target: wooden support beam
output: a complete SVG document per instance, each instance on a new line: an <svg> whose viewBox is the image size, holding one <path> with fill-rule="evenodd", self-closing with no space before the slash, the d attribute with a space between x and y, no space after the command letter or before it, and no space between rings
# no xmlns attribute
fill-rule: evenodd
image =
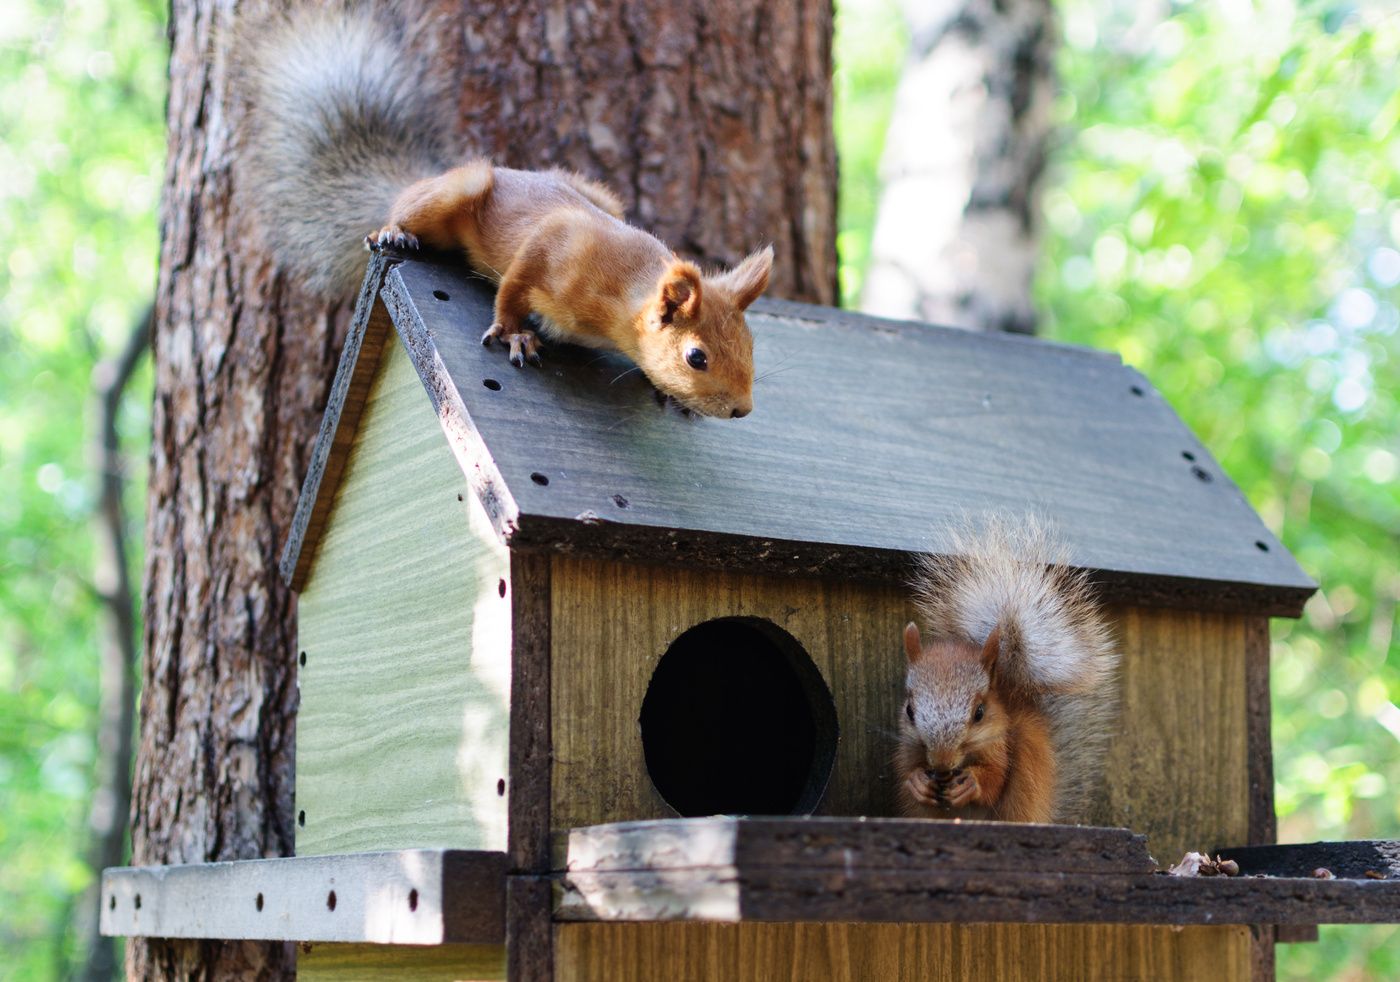
<svg viewBox="0 0 1400 982"><path fill-rule="evenodd" d="M346 942L417 945L452 943L499 944L505 939L504 903L506 864L505 853L450 850L407 850L403 851L148 867L110 868L103 872L100 930L104 936Z"/></svg>

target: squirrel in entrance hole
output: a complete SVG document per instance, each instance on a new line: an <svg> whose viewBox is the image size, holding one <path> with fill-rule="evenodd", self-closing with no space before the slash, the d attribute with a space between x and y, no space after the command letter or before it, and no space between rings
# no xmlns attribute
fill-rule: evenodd
<svg viewBox="0 0 1400 982"><path fill-rule="evenodd" d="M752 410L753 342L742 312L766 290L773 257L771 246L755 252L726 273L704 273L649 234L624 222L621 202L607 187L566 170L524 171L500 167L459 152L444 120L457 117L455 94L434 53L447 33L427 4L344 1L325 5L299 4L238 25L233 44L235 69L249 107L239 135L243 156L235 173L245 185L264 240L278 265L298 276L308 290L328 299L353 299L363 278L365 246L464 251L470 268L498 285L493 323L481 340L508 343L513 365L540 364L538 336L621 353L633 360L658 391L685 411L716 417L742 417Z"/></svg>
<svg viewBox="0 0 1400 982"><path fill-rule="evenodd" d="M1088 795L1101 775L1109 725L1115 713L1118 654L1084 573L1067 567L1067 547L1034 518L996 516L976 526L968 522L953 531L947 554L926 556L919 562L914 601L928 628L926 643L913 622L904 631L907 673L896 760L900 814L911 817L983 819L1038 823L1083 821Z"/></svg>

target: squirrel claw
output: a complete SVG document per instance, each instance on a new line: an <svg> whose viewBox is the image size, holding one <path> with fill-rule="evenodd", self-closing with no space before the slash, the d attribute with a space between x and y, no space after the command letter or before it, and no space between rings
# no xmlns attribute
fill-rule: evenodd
<svg viewBox="0 0 1400 982"><path fill-rule="evenodd" d="M366 245L372 249L390 246L401 249L415 250L419 248L419 241L416 236L405 231L397 225L386 225L378 232L366 237Z"/></svg>
<svg viewBox="0 0 1400 982"><path fill-rule="evenodd" d="M539 353L539 343L533 331L524 330L508 333L501 323L496 323L482 336L481 343L488 346L493 338L509 346L509 361L518 368L523 368L527 361L537 367L543 366Z"/></svg>
<svg viewBox="0 0 1400 982"><path fill-rule="evenodd" d="M974 776L969 773L964 772L953 779L945 791L949 807L960 807L973 801L978 794L979 786Z"/></svg>
<svg viewBox="0 0 1400 982"><path fill-rule="evenodd" d="M926 806L933 807L943 807L943 803L939 799L937 786L923 770L916 770L910 774L905 786L916 801Z"/></svg>

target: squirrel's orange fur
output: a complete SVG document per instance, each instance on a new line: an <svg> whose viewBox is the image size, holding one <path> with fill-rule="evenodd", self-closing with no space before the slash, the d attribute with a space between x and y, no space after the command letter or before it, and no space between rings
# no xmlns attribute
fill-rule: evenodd
<svg viewBox="0 0 1400 982"><path fill-rule="evenodd" d="M903 640L907 659L906 692L895 759L900 813L912 817L987 819L1024 822L1082 821L1084 804L1099 775L1115 700L1113 682L1118 657L1084 576L1065 565L1067 550L1031 517L1019 519L994 518L975 528L969 525L950 531L950 554L924 558L916 586L916 602L928 623L930 638L925 644L915 623L906 627Z"/></svg>
<svg viewBox="0 0 1400 982"><path fill-rule="evenodd" d="M997 684L995 664L1001 637L995 630L983 648L965 641L939 641L923 648L916 625L906 627L905 642L909 666L909 706L913 708L917 693L945 684L949 678L985 678L985 687L970 689L963 726L939 728L939 734L947 739L922 740L915 720L909 720L911 733L897 747L897 773L905 779L899 790L901 812L907 816L946 818L961 817L1023 822L1050 822L1054 814L1056 767L1047 720L1030 699Z"/></svg>
<svg viewBox="0 0 1400 982"><path fill-rule="evenodd" d="M498 283L494 322L482 340L509 343L513 363L538 362L536 334L524 325L531 313L539 316L539 333L546 337L619 352L631 358L657 387L689 409L709 416L742 417L752 410L752 341L742 312L766 289L772 258L771 247L754 253L728 273L706 276L692 263L676 258L657 238L621 220L621 204L607 188L566 171L529 172L497 167L482 159L406 187L393 204L388 224L370 239L376 245L462 250L473 269Z"/></svg>
<svg viewBox="0 0 1400 982"><path fill-rule="evenodd" d="M622 221L622 205L609 189L563 169L535 172L498 168L463 151L467 139L448 122L458 117L456 83L443 68L442 45L450 43L439 4L402 0L388 3L342 0L312 3L298 0L245 16L241 5L234 26L233 68L247 111L239 121L235 184L248 199L256 228L277 263L311 293L346 302L354 297L364 273L363 242L464 251L472 267L499 284L495 321L487 336L508 343L513 363L538 362L536 331L525 326L526 316L538 316L540 336L621 352L634 360L656 388L691 411L721 417L742 416L752 409L752 341L742 311L766 289L772 249L755 252L729 272L710 275L676 256L655 237Z"/></svg>

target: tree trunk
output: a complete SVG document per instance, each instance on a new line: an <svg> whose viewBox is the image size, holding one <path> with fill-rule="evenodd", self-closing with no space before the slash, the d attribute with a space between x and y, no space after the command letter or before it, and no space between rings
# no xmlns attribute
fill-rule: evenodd
<svg viewBox="0 0 1400 982"><path fill-rule="evenodd" d="M866 312L976 329L1034 333L1035 322L1030 293L1038 247L1038 184L1044 165L1053 93L1053 58L1057 36L1051 0L946 0L936 3L904 0L912 49L896 95L883 166L885 185L880 201L861 306Z"/></svg>
<svg viewBox="0 0 1400 982"><path fill-rule="evenodd" d="M239 102L226 74L229 4L206 0L173 0L170 23L172 45L169 144L154 340L155 396L148 504L143 689L132 823L134 862L153 865L293 854L295 602L277 575L277 564L344 336L349 311L315 303L279 276L253 242L229 169ZM762 242L777 248L770 294L827 303L835 300L835 162L830 123L831 0L705 0L696 4L607 0L572 5L518 2L489 8L442 0L457 24L446 52L462 81L459 105L444 108L444 118L460 125L472 147L511 167L566 165L610 184L622 194L632 217L684 254L712 263L731 263ZM288 944L148 941L128 945L129 977L187 981L290 979L295 950Z"/></svg>

